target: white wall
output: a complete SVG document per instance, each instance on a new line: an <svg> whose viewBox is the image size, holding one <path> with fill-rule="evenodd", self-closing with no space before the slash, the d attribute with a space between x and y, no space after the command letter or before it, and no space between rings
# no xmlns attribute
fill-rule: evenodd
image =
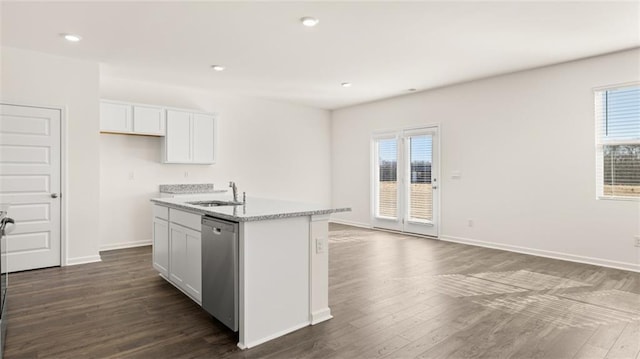
<svg viewBox="0 0 640 359"><path fill-rule="evenodd" d="M2 87L1 100L11 103L57 106L66 108L68 135L67 139L68 167L68 192L63 193L68 204L67 251L67 263L78 263L99 260L97 234L99 211L99 144L98 129L99 67L97 63L89 62L49 55L31 51L2 47L0 54L2 60L1 83Z"/></svg>
<svg viewBox="0 0 640 359"><path fill-rule="evenodd" d="M442 205L441 238L455 240L543 255L640 270L640 249L633 247L633 236L640 233L640 204L636 201L595 200L594 98L591 88L640 80L640 50L625 52L501 76L334 111L332 115L332 204L337 207L351 206L354 211L335 215L337 220L370 226L370 137L373 130L436 123L441 123L442 182L441 187ZM452 171L461 171L461 179L451 179ZM467 227L468 219L474 219L474 227Z"/></svg>
<svg viewBox="0 0 640 359"><path fill-rule="evenodd" d="M240 191L246 191L248 196L272 198L324 204L330 204L330 115L328 111L301 106L249 98L231 97L196 89L122 79L103 77L100 82L101 98L200 110L218 113L217 162L213 165L178 165L161 163L161 138L106 134L100 134L100 202L101 206L100 241L102 249L138 244L151 239L149 198L157 196L158 185L168 183L197 183L212 182L224 188L232 180L236 182ZM133 172L133 180L129 179Z"/></svg>

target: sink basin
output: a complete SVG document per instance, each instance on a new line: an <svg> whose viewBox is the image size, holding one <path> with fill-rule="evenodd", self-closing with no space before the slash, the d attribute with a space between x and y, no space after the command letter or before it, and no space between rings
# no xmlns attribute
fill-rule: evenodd
<svg viewBox="0 0 640 359"><path fill-rule="evenodd" d="M208 201L203 201L185 202L189 204L202 207L211 207L224 206L239 205L243 205L243 202L227 201L214 200L210 200Z"/></svg>

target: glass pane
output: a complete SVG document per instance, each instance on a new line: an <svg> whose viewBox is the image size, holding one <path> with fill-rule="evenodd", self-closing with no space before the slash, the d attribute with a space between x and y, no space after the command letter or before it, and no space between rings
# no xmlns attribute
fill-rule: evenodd
<svg viewBox="0 0 640 359"><path fill-rule="evenodd" d="M397 143L396 139L384 139L377 142L378 163L379 173L379 181L377 191L378 201L377 216L384 217L396 218L398 214L397 201Z"/></svg>
<svg viewBox="0 0 640 359"><path fill-rule="evenodd" d="M640 87L629 88L603 91L603 108L604 116L602 117L604 133L604 140L635 140L640 139Z"/></svg>
<svg viewBox="0 0 640 359"><path fill-rule="evenodd" d="M409 194L409 220L421 222L429 222L433 220L433 204L432 181L431 169L432 165L432 148L433 138L430 134L429 135L415 136L409 138L410 183Z"/></svg>
<svg viewBox="0 0 640 359"><path fill-rule="evenodd" d="M640 197L640 144L634 144L630 145L603 145L603 194L606 196L629 197Z"/></svg>

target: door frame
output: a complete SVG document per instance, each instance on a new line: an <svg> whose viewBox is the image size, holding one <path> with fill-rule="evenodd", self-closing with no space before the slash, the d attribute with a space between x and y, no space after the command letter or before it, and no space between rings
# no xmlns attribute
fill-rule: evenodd
<svg viewBox="0 0 640 359"><path fill-rule="evenodd" d="M370 188L370 219L371 227L383 230L388 230L397 231L413 235L434 238L440 238L442 213L441 210L443 182L441 176L442 160L441 142L442 136L442 126L440 122L426 124L409 126L392 129L377 130L373 132L370 138L370 168L369 172ZM437 132L437 149L435 159L438 164L435 172L432 173L432 177L439 179L438 188L438 200L433 209L437 214L434 223L436 227L436 235L434 236L410 232L404 232L404 226L401 220L407 215L405 212L406 203L405 199L398 195L397 202L399 216L396 220L380 218L376 217L376 207L377 203L376 188L376 181L378 177L376 173L377 160L376 139L395 138L398 142L398 194L400 194L400 186L404 187L406 179L404 166L405 146L403 139L404 133L429 128L435 128ZM388 228L377 227L378 223L386 223L391 224ZM401 177L403 182L400 182Z"/></svg>
<svg viewBox="0 0 640 359"><path fill-rule="evenodd" d="M55 105L37 105L13 101L3 100L0 99L0 104L6 105L46 109L60 111L60 186L61 190L60 201L60 263L61 267L71 265L67 263L68 255L68 188L68 140L68 124L67 117L68 111L67 106Z"/></svg>

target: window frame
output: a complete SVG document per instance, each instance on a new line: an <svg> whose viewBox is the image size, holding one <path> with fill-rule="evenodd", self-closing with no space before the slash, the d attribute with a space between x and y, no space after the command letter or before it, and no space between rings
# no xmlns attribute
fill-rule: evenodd
<svg viewBox="0 0 640 359"><path fill-rule="evenodd" d="M610 195L604 195L604 146L627 145L640 145L640 139L634 140L605 140L601 134L603 126L601 122L603 118L599 114L603 113L601 96L603 92L632 88L640 88L640 82L631 82L622 84L598 87L593 88L594 117L595 127L595 147L596 161L595 166L596 194L596 200L628 201L635 202L640 202L640 197L633 197Z"/></svg>

